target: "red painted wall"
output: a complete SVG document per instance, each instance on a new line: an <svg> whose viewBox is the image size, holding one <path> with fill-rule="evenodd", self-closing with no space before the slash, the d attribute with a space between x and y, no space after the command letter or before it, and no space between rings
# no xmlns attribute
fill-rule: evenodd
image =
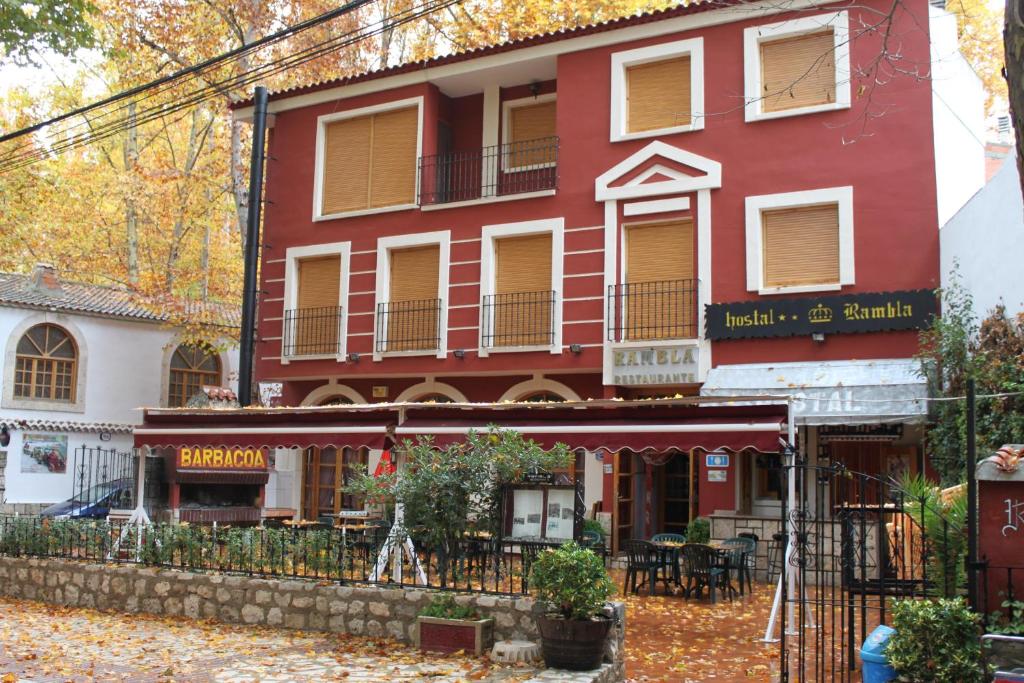
<svg viewBox="0 0 1024 683"><path fill-rule="evenodd" d="M706 468L706 453L698 452L693 456L696 458L698 483L698 516L709 516L717 510L733 510L737 509L736 494L736 479L738 470L737 457L752 457L748 454L741 455L733 453L729 453L729 465L725 468ZM708 470L726 470L726 482L713 482L708 480Z"/></svg>
<svg viewBox="0 0 1024 683"><path fill-rule="evenodd" d="M543 83L542 91L558 88L559 184L557 196L437 211L410 210L322 222L311 221L316 116L407 97L424 96L426 107L423 154L434 153L438 114L452 123L456 150L476 148L481 137L482 95L449 99L428 83L278 113L270 144L262 287L267 293L260 307L257 376L262 379L308 379L313 387L331 375L362 391L373 384L388 384L394 397L403 381L363 379L375 375L422 377L429 374L457 386L475 400L493 400L521 378L505 377L480 382L458 377L488 373L563 374L588 395L600 396L601 347L606 335L601 321L604 308L603 253L566 254L565 278L558 288L561 297L590 299L565 302L563 344L584 344L582 354L518 353L476 357L478 310L474 307L450 309L449 318L449 331L448 349L466 349L466 358L405 357L371 361L377 237L451 229L453 266L451 285L478 281L482 225L564 216L566 252L580 252L603 248L603 207L594 200L594 178L653 140L609 142L610 53L699 35L704 38L706 123L705 130L662 137L663 141L722 163L722 189L712 191L712 301L723 302L758 298L746 290L744 204L746 196L853 185L856 283L844 293L937 287L938 283L938 239L933 162L930 83L900 76L873 92L873 105L887 108L884 117L866 119L862 101L848 110L745 123L740 98L743 87L743 27L783 20L780 15L558 56L557 83ZM346 240L352 241L348 351L364 355L358 363L315 360L279 364L285 248ZM908 357L917 349L915 333L832 335L821 345L804 338L718 342L713 345L712 364L805 360ZM895 19L904 58L916 65L928 59L927 3L912 0ZM869 63L879 48L876 37L860 36L852 45L851 65ZM452 286L447 294L451 307L479 304L479 289L472 286ZM526 86L502 90L502 100L530 95ZM305 391L306 382L286 391L286 404ZM849 8L851 27L869 9ZM866 7L885 3L869 0Z"/></svg>

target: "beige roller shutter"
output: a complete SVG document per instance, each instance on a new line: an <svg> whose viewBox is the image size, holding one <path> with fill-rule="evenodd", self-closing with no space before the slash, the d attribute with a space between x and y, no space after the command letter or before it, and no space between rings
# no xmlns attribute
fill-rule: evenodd
<svg viewBox="0 0 1024 683"><path fill-rule="evenodd" d="M765 113L836 102L836 76L834 56L834 32L829 29L823 31L761 43L760 50L762 82L762 109Z"/></svg>
<svg viewBox="0 0 1024 683"><path fill-rule="evenodd" d="M292 328L289 332L293 341L291 351L296 355L327 354L336 352L339 326L340 256L334 256L299 260L299 281L297 301L298 311L293 313Z"/></svg>
<svg viewBox="0 0 1024 683"><path fill-rule="evenodd" d="M370 208L374 208L415 203L417 157L418 107L395 110L374 115L370 183Z"/></svg>
<svg viewBox="0 0 1024 683"><path fill-rule="evenodd" d="M439 245L430 245L390 251L390 293L387 318L388 350L395 351L436 349L438 344L438 329L439 311L438 307Z"/></svg>
<svg viewBox="0 0 1024 683"><path fill-rule="evenodd" d="M500 239L495 242L495 295L492 300L494 346L523 346L546 345L551 343L552 305L553 301L551 268L552 250L552 233L542 234Z"/></svg>
<svg viewBox="0 0 1024 683"><path fill-rule="evenodd" d="M627 92L627 132L638 132L685 125L692 123L690 61L689 55L631 66L626 68Z"/></svg>
<svg viewBox="0 0 1024 683"><path fill-rule="evenodd" d="M695 319L694 243L693 221L688 219L676 221L626 227L626 283L625 317L626 337L632 339L654 339L683 338L692 336L691 329Z"/></svg>
<svg viewBox="0 0 1024 683"><path fill-rule="evenodd" d="M326 215L368 208L370 156L373 121L371 115L329 123L325 128L322 199L321 214Z"/></svg>
<svg viewBox="0 0 1024 683"><path fill-rule="evenodd" d="M765 211L762 212L762 231L764 286L771 287L810 285L839 283L839 230L838 207L835 203L815 206Z"/></svg>
<svg viewBox="0 0 1024 683"><path fill-rule="evenodd" d="M556 102L552 101L516 107L510 110L509 132L511 138L505 142L512 143L507 168L517 168L526 166L550 163L555 160L553 146L543 140L556 135Z"/></svg>

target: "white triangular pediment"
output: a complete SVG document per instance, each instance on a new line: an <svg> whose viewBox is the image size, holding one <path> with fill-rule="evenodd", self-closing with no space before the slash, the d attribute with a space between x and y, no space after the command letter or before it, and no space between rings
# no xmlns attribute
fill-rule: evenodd
<svg viewBox="0 0 1024 683"><path fill-rule="evenodd" d="M690 192L721 187L721 163L681 149L661 141L654 141L625 159L595 179L595 197L597 201L628 199ZM694 170L693 174L681 172L676 166L682 166ZM627 177L625 182L618 184Z"/></svg>

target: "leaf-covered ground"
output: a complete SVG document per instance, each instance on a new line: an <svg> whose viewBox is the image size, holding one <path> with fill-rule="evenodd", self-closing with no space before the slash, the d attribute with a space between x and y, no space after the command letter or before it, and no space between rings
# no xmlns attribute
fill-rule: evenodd
<svg viewBox="0 0 1024 683"><path fill-rule="evenodd" d="M106 613L93 610L55 607L40 603L0 599L0 683L133 682L215 682L262 683L292 681L430 681L453 683L463 681L508 682L530 678L532 672L499 667L485 660L464 656L421 655L417 650L384 639L299 632L147 616Z"/></svg>

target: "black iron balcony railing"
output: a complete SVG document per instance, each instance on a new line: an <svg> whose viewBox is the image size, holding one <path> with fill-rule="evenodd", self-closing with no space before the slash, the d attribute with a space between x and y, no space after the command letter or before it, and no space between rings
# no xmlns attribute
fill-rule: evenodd
<svg viewBox="0 0 1024 683"><path fill-rule="evenodd" d="M483 348L534 346L548 346L554 343L554 331L553 316L556 298L556 291L535 291L489 295L484 297L482 305L483 314L481 335Z"/></svg>
<svg viewBox="0 0 1024 683"><path fill-rule="evenodd" d="M611 285L608 292L608 341L632 341L670 339L691 339L697 337L697 304L698 282L696 278Z"/></svg>
<svg viewBox="0 0 1024 683"><path fill-rule="evenodd" d="M342 340L340 330L343 312L342 307L319 307L301 309L285 310L284 315L283 346L283 354L288 357L319 355L333 355L341 353Z"/></svg>
<svg viewBox="0 0 1024 683"><path fill-rule="evenodd" d="M423 300L382 302L377 305L376 322L376 352L437 350L440 344L441 299L427 299Z"/></svg>
<svg viewBox="0 0 1024 683"><path fill-rule="evenodd" d="M421 157L419 161L420 184L418 201L422 206L472 200L484 198L556 189L558 184L558 161L559 137L550 137L486 147L471 151L446 153Z"/></svg>

